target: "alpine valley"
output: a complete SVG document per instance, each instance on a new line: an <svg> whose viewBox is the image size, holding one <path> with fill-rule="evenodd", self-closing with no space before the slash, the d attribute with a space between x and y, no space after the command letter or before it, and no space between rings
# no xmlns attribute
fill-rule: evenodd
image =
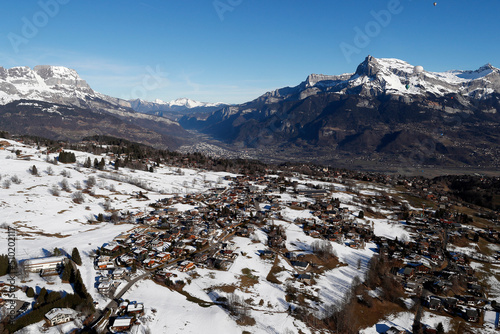
<svg viewBox="0 0 500 334"><path fill-rule="evenodd" d="M182 98L171 102L118 99L96 92L73 70L57 66L18 67L0 70L0 129L13 133L34 135L61 140L75 140L94 135L110 135L154 146L187 152L198 151L210 155L251 158L277 162L310 162L367 170L402 171L401 167L410 168L438 167L464 170L476 168L495 170L500 166L499 104L500 90L500 70L488 64L474 71L455 70L444 72L415 71L415 66L398 59L380 59L368 56L353 73L338 75L311 74L298 86L276 89L244 104L203 103Z"/></svg>

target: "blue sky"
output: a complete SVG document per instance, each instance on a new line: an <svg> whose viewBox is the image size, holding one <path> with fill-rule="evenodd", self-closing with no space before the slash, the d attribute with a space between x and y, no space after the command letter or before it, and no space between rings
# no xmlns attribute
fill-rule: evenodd
<svg viewBox="0 0 500 334"><path fill-rule="evenodd" d="M307 1L299 0L121 0L41 0L37 1L10 1L2 3L0 18L0 66L7 68L15 66L60 65L75 69L95 90L115 97L171 100L182 96L202 101L238 103L253 99L267 91L286 86L296 86L311 73L334 74L353 72L366 56L398 58L431 71L443 71L453 69L475 69L487 63L500 67L500 0L479 1L440 0L435 7L430 0L354 0L346 1L324 0Z"/></svg>

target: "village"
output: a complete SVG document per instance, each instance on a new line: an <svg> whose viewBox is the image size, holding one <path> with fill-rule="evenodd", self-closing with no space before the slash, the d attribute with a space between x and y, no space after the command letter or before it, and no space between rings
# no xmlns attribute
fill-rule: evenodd
<svg viewBox="0 0 500 334"><path fill-rule="evenodd" d="M98 292L108 305L94 304L96 311L82 318L82 314L70 308L53 308L43 315L48 327L79 320L81 330L96 326L115 332L131 331L136 326L140 326L148 302L123 298L134 283L149 279L159 286L186 294L182 287L188 284L186 277L196 277L198 268L227 272L244 253L233 241L234 237L243 238L262 246L258 251L261 259L271 264L279 259L288 265L294 283L311 288L326 271L348 265L339 261L327 245L331 243L353 250L365 250L368 245L377 245L373 250L375 256L389 267L389 274L398 282L400 293L398 299L412 299L411 310L419 314L424 310L465 321L475 328L489 327L499 328L500 309L476 270L479 264L491 265L500 264L500 253L488 249L488 245L498 244L500 240L498 229L493 227L499 221L463 212L474 209L477 214L483 215L484 210L455 198L449 198L446 189L420 178L395 177L379 174L336 171L309 166L309 175L302 174L292 166L283 171L277 170L249 175L233 174L211 184L205 191L173 195L150 201L148 188L135 192L134 197L148 205L142 210L117 210L103 202L104 212L94 214L89 224L129 225L133 227L97 247L82 260L92 262L96 275L93 286L86 286L87 290ZM45 277L60 275L66 266L75 266L69 254L21 261L24 272ZM286 230L288 225L296 226L307 236L314 239L313 245L289 251ZM407 237L394 239L376 234L377 221L407 230ZM175 168L196 168L196 162L183 158ZM29 312L31 305L20 302L17 308L18 316ZM227 309L227 301L220 297L211 304ZM266 280L286 286L270 274ZM293 293L287 293L287 303L294 304ZM370 298L383 299L381 294L370 292ZM255 238L257 232L265 236L263 243ZM370 304L364 295L358 302L364 305ZM109 165L117 157L108 156ZM431 328L425 328L426 333L433 333ZM309 298L318 299L308 292ZM112 178L103 174L100 178ZM88 188L88 195L94 196Z"/></svg>
<svg viewBox="0 0 500 334"><path fill-rule="evenodd" d="M272 221L285 219L280 214L283 207L312 211L314 218L306 219L298 218L291 222L301 227L306 235L323 240L327 240L357 249L364 248L369 241L378 244L380 256L386 257L391 263L392 273L400 283L407 296L413 297L427 309L462 318L468 322L482 324L486 316L498 328L498 311L495 300L489 300L484 287L480 285L470 261L499 264L500 253L490 257L479 253L466 254L454 250L453 245L465 242L473 243L481 238L497 244L500 240L498 232L462 224L452 220L432 217L432 210L425 210L414 213L398 212L399 216L407 218L399 221L414 236L413 240L394 240L375 236L372 223L364 219L364 212L353 212L331 196L329 191L315 186L297 188L297 184L278 177L233 177L230 188L210 189L207 193L166 198L151 205L152 211L133 213L134 220L139 226L129 233L123 234L103 246L97 251L95 265L103 274L97 280L96 288L104 295L112 296L117 286L125 276L130 275L140 269L151 273L150 277L161 285L186 284L181 281L175 281L176 271L189 272L201 267L226 271L240 254L230 241L233 235L250 238L256 228L267 233L268 247L262 250L261 257L272 259L278 255L283 256L297 269L296 280L308 285L314 280L317 264L303 260L304 254L288 252L285 247L286 234ZM308 200L281 200L280 195L288 192ZM442 200L436 207L445 207ZM183 211L176 208L180 207L190 207Z"/></svg>

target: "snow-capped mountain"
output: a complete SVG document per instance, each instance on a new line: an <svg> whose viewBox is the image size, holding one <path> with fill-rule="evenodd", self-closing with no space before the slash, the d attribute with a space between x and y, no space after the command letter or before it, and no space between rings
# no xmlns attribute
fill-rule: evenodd
<svg viewBox="0 0 500 334"><path fill-rule="evenodd" d="M8 69L0 67L0 121L1 129L15 133L35 135L58 139L71 139L76 140L88 135L107 134L129 139L134 139L143 143L172 148L183 142L187 134L178 123L166 118L138 113L131 108L130 102L122 99L108 96L94 91L78 74L75 70L60 66L39 65L32 69L28 67L16 67Z"/></svg>
<svg viewBox="0 0 500 334"><path fill-rule="evenodd" d="M474 71L454 70L443 72L434 72L426 71L422 66L415 66L398 59L381 58L379 59L369 56L358 67L355 73L344 83L345 87L339 91L347 91L352 88L363 87L361 94L370 94L373 90L378 93L401 95L425 95L432 94L436 96L443 96L449 94L457 94L474 98L482 98L494 92L500 93L500 70L489 64L485 65Z"/></svg>
<svg viewBox="0 0 500 334"><path fill-rule="evenodd" d="M452 159L454 164L466 163L498 164L499 160L491 156L500 152L500 138L497 132L500 125L500 70L488 64L473 71L454 70L443 72L432 72L398 59L379 59L369 56L357 67L355 72L339 75L311 74L298 86L281 88L266 93L254 100L243 104L227 106L214 112L208 118L183 117L178 122L185 128L198 130L215 138L240 147L254 148L272 158L293 159L309 156L317 161L329 161L333 158L353 154L369 160L387 159L397 163L400 156L408 156L425 142L432 143L433 150L426 161L435 164L449 163ZM478 144L488 148L479 154Z"/></svg>
<svg viewBox="0 0 500 334"><path fill-rule="evenodd" d="M0 105L4 105L11 102L19 100L33 100L60 104L97 110L113 111L114 110L126 110L131 108L130 103L122 99L111 97L94 91L78 74L75 70L60 66L38 65L32 69L29 67L15 67L8 69L0 67Z"/></svg>
<svg viewBox="0 0 500 334"><path fill-rule="evenodd" d="M186 98L180 98L178 99L167 102L157 99L153 102L146 101L139 99L128 101L134 110L141 113L165 117L173 120L177 120L183 116L188 115L206 115L214 111L227 106L227 104L219 102L218 103L202 102L197 101Z"/></svg>
<svg viewBox="0 0 500 334"><path fill-rule="evenodd" d="M139 112L162 111L179 111L198 108L206 108L212 111L227 104L221 103L198 102L187 98L182 98L166 102L159 99L150 102L138 99L128 101L118 98L111 97L94 91L78 74L75 70L60 66L38 65L32 69L28 67L15 67L8 69L0 67L0 104L4 105L17 100L33 100L56 103L72 106L83 107L89 107L99 109L105 106L99 104L99 101L112 105L107 107L118 109L129 108Z"/></svg>
<svg viewBox="0 0 500 334"><path fill-rule="evenodd" d="M264 94L261 98L268 98L272 104L278 98L286 98L299 93L295 98L303 99L309 96L326 92L342 94L354 94L363 96L388 95L394 95L400 97L410 97L414 95L425 95L444 96L448 94L458 94L462 96L474 98L483 98L495 92L500 94L500 70L489 63L474 71L466 70L452 70L444 72L431 72L420 66L410 64L402 60L389 58L375 58L369 55L357 68L355 72L341 75L310 74L306 80L296 87L287 87Z"/></svg>
<svg viewBox="0 0 500 334"><path fill-rule="evenodd" d="M186 98L178 98L180 99L173 100L165 104L171 107L175 106L184 107L190 109L200 107L219 107L222 105L226 105L225 103L219 102L215 103L205 102L201 102L193 100Z"/></svg>
<svg viewBox="0 0 500 334"><path fill-rule="evenodd" d="M76 71L60 66L52 66L40 65L32 69L28 67L15 67L8 69L0 67L0 103L3 104L18 100L25 99L45 101L69 99L84 99L88 96L95 96L96 94L84 80L80 78Z"/></svg>
<svg viewBox="0 0 500 334"><path fill-rule="evenodd" d="M167 102L157 99L155 101L151 102L139 99L131 100L128 101L133 109L138 112L150 114L159 114L163 115L163 113L169 114L169 112L179 113L184 114L192 112L211 112L228 105L221 102L215 103L205 102L201 102L186 98L180 98L178 99Z"/></svg>

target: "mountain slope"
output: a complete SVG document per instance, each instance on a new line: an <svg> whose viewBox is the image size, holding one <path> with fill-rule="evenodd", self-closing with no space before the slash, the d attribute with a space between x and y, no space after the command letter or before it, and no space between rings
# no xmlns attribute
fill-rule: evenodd
<svg viewBox="0 0 500 334"><path fill-rule="evenodd" d="M89 135L98 134L108 134L138 141L142 143L174 149L183 144L189 143L189 134L176 122L165 118L152 115L147 115L135 112L128 101L108 96L94 91L74 70L59 66L40 65L33 68L25 67L16 67L9 69L0 68L0 129L21 134L43 135L54 139L77 140Z"/></svg>
<svg viewBox="0 0 500 334"><path fill-rule="evenodd" d="M154 131L144 126L148 120L134 120L133 122L126 118L122 119L114 115L106 113L97 113L87 109L39 101L27 100L13 102L0 106L0 129L15 134L28 134L58 140L79 140L86 137L96 135L106 135L123 138L161 148L177 148L182 142L170 131L162 130L159 125Z"/></svg>
<svg viewBox="0 0 500 334"><path fill-rule="evenodd" d="M235 106L229 106L214 112L206 120L184 117L179 122L186 128L196 129L232 145L256 149L260 157L279 157L284 160L310 157L321 162L345 160L354 158L393 164L482 165L497 166L500 138L496 130L499 124L500 71L488 64L475 71L453 71L438 73L423 71L403 61L394 59L377 59L369 56L357 68L355 73L336 76L311 75L302 83L294 87L288 87L269 92L250 102ZM412 155L419 155L410 161L402 158Z"/></svg>

